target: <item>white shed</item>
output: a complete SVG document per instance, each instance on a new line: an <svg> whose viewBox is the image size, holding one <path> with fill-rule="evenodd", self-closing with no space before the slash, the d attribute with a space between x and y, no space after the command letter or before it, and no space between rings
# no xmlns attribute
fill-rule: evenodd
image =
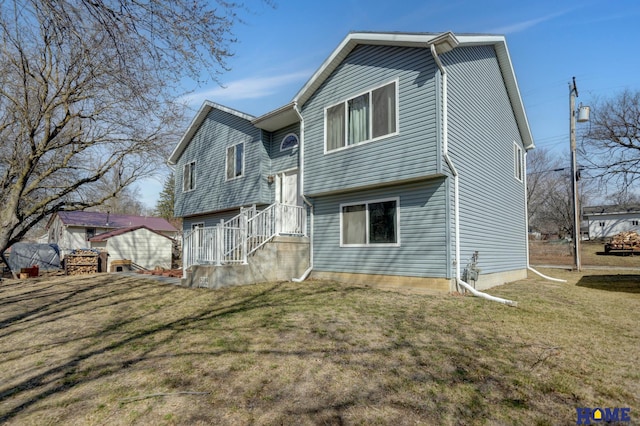
<svg viewBox="0 0 640 426"><path fill-rule="evenodd" d="M173 241L172 239L158 232L152 230L144 226L136 226L138 227L124 228L100 234L90 239L92 248L105 250L109 253L107 267L107 271L111 271L111 263L115 260L131 260L133 264L137 265L145 269L153 269L158 266L169 269L171 269Z"/></svg>
<svg viewBox="0 0 640 426"><path fill-rule="evenodd" d="M631 206L620 206L613 205L609 206L592 206L583 208L583 217L588 221L589 229L589 238L592 239L611 237L621 232L633 231L640 232L640 206L635 205Z"/></svg>

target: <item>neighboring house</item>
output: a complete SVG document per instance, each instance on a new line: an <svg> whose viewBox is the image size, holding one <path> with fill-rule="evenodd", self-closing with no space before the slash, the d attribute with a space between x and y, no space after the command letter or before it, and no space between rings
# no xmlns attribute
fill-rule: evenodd
<svg viewBox="0 0 640 426"><path fill-rule="evenodd" d="M589 239L593 239L611 237L621 232L630 231L635 231L640 232L640 205L626 206L609 205L607 206L592 206L583 208L583 217L588 223L588 231Z"/></svg>
<svg viewBox="0 0 640 426"><path fill-rule="evenodd" d="M116 214L82 211L60 211L51 217L47 226L49 238L48 242L57 244L60 248L62 258L73 249L95 248L91 239L102 234L117 230L143 227L169 238L177 238L178 230L163 218ZM144 233L137 233L139 237Z"/></svg>
<svg viewBox="0 0 640 426"><path fill-rule="evenodd" d="M255 224L264 222L261 211L269 212L275 224L271 233L310 237L311 245L309 258L311 277L394 286L409 286L442 291L454 290L476 251L481 272L478 289L526 277L528 264L525 155L534 146L504 37L492 35L456 35L450 32L441 34L373 33L350 33L288 104L257 118L211 102L205 102L168 160L176 167L176 192L175 215L183 218L185 267L210 263L251 262L246 256L255 239ZM234 245L226 235L233 230L249 239ZM232 247L239 247L243 257L229 258Z"/></svg>
<svg viewBox="0 0 640 426"><path fill-rule="evenodd" d="M100 234L94 237L90 238L91 247L95 249L106 250L109 254L107 262L107 271L115 272L111 266L111 263L116 260L130 260L136 265L146 269L153 269L159 266L163 268L170 269L172 265L172 256L173 240L169 237L159 232L153 230L145 226L135 226L137 227L124 228Z"/></svg>

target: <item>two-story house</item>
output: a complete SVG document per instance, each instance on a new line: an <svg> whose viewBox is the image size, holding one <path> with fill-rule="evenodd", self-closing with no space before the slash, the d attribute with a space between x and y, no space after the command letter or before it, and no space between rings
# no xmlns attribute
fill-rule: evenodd
<svg viewBox="0 0 640 426"><path fill-rule="evenodd" d="M416 33L350 33L287 105L257 118L210 102L203 105L168 161L176 166L176 216L183 217L185 252L193 251L186 268L199 264L252 263L246 253L278 233L309 238L307 261L297 256L294 260L308 267L302 276L392 286L408 286L440 291L454 290L475 254L481 272L476 284L480 289L525 277L528 265L525 162L526 152L534 146L504 36ZM271 222L270 232L256 232L255 228ZM268 219L256 218L268 210Z"/></svg>

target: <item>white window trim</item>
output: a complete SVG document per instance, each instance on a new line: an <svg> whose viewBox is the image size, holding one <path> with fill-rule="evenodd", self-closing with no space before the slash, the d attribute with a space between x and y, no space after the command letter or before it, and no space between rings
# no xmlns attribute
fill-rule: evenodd
<svg viewBox="0 0 640 426"><path fill-rule="evenodd" d="M189 189L185 189L185 179L186 173L185 173L187 166L193 164L193 169L196 170L196 161L194 160L195 161L190 161L184 164L183 166L182 183L182 187L183 193L191 192L195 190L196 188L196 184L195 173L193 173L193 178L191 184L191 188Z"/></svg>
<svg viewBox="0 0 640 426"><path fill-rule="evenodd" d="M365 200L356 202L342 203L339 205L340 225L339 235L340 247L360 247L364 248L387 247L401 247L400 234L400 197L392 197L389 198ZM396 201L396 243L370 243L368 242L364 244L347 244L343 243L343 207L366 204L365 205L374 203L387 202L390 201ZM366 219L365 228L366 232L365 236L368 241L369 237L369 210L367 206L366 211Z"/></svg>
<svg viewBox="0 0 640 426"><path fill-rule="evenodd" d="M242 178L245 176L246 167L245 169L246 155L246 147L244 142L240 142L232 145L227 146L225 150L225 167L224 171L225 181L230 181ZM229 179L227 175L228 167L228 149L239 145L243 145L242 168L242 174L238 176L235 176ZM235 174L235 147L234 149L234 176Z"/></svg>
<svg viewBox="0 0 640 426"><path fill-rule="evenodd" d="M288 133L288 134L284 136L280 144L280 152L289 151L294 149L295 148L299 147L300 142L299 140L299 136L295 133ZM291 136L295 136L298 142L296 145L288 148L283 148L283 145L286 139Z"/></svg>
<svg viewBox="0 0 640 426"><path fill-rule="evenodd" d="M521 147L514 141L514 176L519 182L523 182L524 176L523 151Z"/></svg>
<svg viewBox="0 0 640 426"><path fill-rule="evenodd" d="M363 145L397 135L400 133L399 122L399 78L389 81L349 97L339 102L337 102L324 108L324 154L330 154ZM345 108L345 141L347 140L348 124L347 126L348 121L347 117L348 113L348 108L347 104L349 100L354 99L365 94L369 93L369 101L371 107L372 97L372 92L375 90L388 85L395 82L395 105L396 109L395 114L395 125L396 131L391 133L350 145L346 145L337 149L327 150L327 112L329 109L341 104L344 104ZM369 130L370 134L373 134L372 125L373 127L373 120L369 120Z"/></svg>

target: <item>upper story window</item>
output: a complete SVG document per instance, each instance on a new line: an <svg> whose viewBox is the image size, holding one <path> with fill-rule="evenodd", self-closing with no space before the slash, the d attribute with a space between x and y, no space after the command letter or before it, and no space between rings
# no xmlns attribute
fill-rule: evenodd
<svg viewBox="0 0 640 426"><path fill-rule="evenodd" d="M286 135L283 139L280 146L280 151L283 151L292 149L298 146L299 144L299 140L297 135L293 133L289 133L291 134Z"/></svg>
<svg viewBox="0 0 640 426"><path fill-rule="evenodd" d="M388 84L371 90L333 106L326 108L325 113L325 153L350 146L370 141L397 133L398 123L397 80Z"/></svg>
<svg viewBox="0 0 640 426"><path fill-rule="evenodd" d="M522 182L523 180L523 155L522 148L515 143L514 144L514 174L515 178Z"/></svg>
<svg viewBox="0 0 640 426"><path fill-rule="evenodd" d="M195 174L195 162L189 162L184 165L183 176L183 192L194 190L196 181Z"/></svg>
<svg viewBox="0 0 640 426"><path fill-rule="evenodd" d="M341 246L354 246L387 245L395 246L399 245L399 217L398 213L399 199L394 197L393 199L379 200L350 204L345 204L341 205L341 213L340 220L341 228Z"/></svg>
<svg viewBox="0 0 640 426"><path fill-rule="evenodd" d="M229 180L237 178L242 176L244 171L244 143L240 143L232 146L227 147L226 158L226 179Z"/></svg>

